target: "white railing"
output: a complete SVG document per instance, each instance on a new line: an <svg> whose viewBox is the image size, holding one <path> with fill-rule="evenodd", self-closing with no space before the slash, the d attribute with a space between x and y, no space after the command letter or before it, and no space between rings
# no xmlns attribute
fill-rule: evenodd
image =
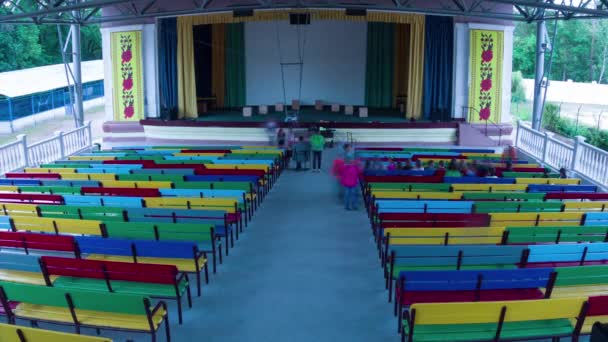
<svg viewBox="0 0 608 342"><path fill-rule="evenodd" d="M570 145L566 143L554 138L552 133L546 132L540 132L531 128L528 124L518 120L516 138L515 143L518 148L538 160L544 165L557 169L564 168L604 187L608 189L608 152L586 143L584 137L578 136L574 139L574 145Z"/></svg>
<svg viewBox="0 0 608 342"><path fill-rule="evenodd" d="M52 162L91 148L92 146L92 141L91 122L86 122L84 126L67 132L58 131L50 138L28 145L26 135L18 135L16 141L2 146L0 146L0 174L3 174L21 169L27 167L35 167L45 163Z"/></svg>

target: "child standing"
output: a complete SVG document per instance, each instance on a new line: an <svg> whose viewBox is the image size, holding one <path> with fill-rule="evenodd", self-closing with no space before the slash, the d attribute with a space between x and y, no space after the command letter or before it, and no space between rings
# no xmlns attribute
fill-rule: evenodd
<svg viewBox="0 0 608 342"><path fill-rule="evenodd" d="M317 129L314 134L310 138L311 149L313 154L313 172L320 172L321 165L322 155L325 145L325 140L324 138Z"/></svg>
<svg viewBox="0 0 608 342"><path fill-rule="evenodd" d="M357 210L357 194L359 181L359 177L361 173L360 167L355 161L351 159L347 159L342 170L341 175L341 183L344 188L344 202L346 210Z"/></svg>

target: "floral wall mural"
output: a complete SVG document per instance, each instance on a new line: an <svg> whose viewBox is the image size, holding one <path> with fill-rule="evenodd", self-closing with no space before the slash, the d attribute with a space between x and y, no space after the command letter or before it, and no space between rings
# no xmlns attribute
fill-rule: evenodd
<svg viewBox="0 0 608 342"><path fill-rule="evenodd" d="M470 70L471 74L469 92L469 115L468 119L472 122L481 123L485 123L487 119L491 122L499 124L501 119L501 108L503 53L503 38L504 34L502 31L482 30L471 30L470 45Z"/></svg>
<svg viewBox="0 0 608 342"><path fill-rule="evenodd" d="M136 121L144 118L143 80L142 69L141 43L142 31L127 31L125 32L113 32L111 35L111 43L113 74L113 88L114 118L118 121Z"/></svg>

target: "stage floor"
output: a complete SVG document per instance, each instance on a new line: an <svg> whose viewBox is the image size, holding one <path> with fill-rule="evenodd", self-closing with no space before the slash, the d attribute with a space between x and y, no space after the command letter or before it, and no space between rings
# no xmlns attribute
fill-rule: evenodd
<svg viewBox="0 0 608 342"><path fill-rule="evenodd" d="M298 119L298 123L316 123L323 121L349 123L369 123L373 122L390 123L403 123L408 122L404 114L394 110L387 110L369 109L369 117L365 118L361 118L355 115L345 115L344 112L336 113L329 111L318 111L312 108L306 108L301 110ZM200 122L269 122L267 121L282 122L286 121L284 112L270 112L266 115L261 115L256 113L251 117L243 117L242 112L238 111L214 111L203 114L196 120Z"/></svg>

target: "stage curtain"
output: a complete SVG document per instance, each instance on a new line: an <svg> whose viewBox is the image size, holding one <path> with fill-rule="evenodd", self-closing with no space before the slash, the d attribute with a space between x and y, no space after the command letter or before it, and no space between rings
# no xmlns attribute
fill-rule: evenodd
<svg viewBox="0 0 608 342"><path fill-rule="evenodd" d="M216 105L221 108L224 107L225 81L225 24L213 24L212 27L212 79L211 83L212 89L212 93L216 98Z"/></svg>
<svg viewBox="0 0 608 342"><path fill-rule="evenodd" d="M409 50L409 58L408 62L409 66L409 75L407 89L406 117L417 119L421 119L422 109L423 85L424 53L425 25L425 20L424 16L416 16L416 20L410 23Z"/></svg>
<svg viewBox="0 0 608 342"><path fill-rule="evenodd" d="M225 92L225 107L232 108L236 108L244 106L246 101L246 85L245 62L244 23L226 24L226 49L225 58L226 62L225 75L225 81L226 85Z"/></svg>
<svg viewBox="0 0 608 342"><path fill-rule="evenodd" d="M189 16L177 17L177 69L178 91L178 116L181 118L198 118L197 110L196 85L194 59L194 37L193 32L192 17Z"/></svg>
<svg viewBox="0 0 608 342"><path fill-rule="evenodd" d="M195 68L196 96L200 98L208 98L212 96L212 25L197 25L193 27L194 41L194 56Z"/></svg>
<svg viewBox="0 0 608 342"><path fill-rule="evenodd" d="M453 53L453 34L454 26L452 17L432 16L427 16L425 23L425 48L423 114L426 119L448 121L451 115L452 93L452 75Z"/></svg>
<svg viewBox="0 0 608 342"><path fill-rule="evenodd" d="M213 13L195 16L190 16L194 26L195 25L227 23L234 23L260 21L289 20L289 13L311 13L311 20L337 20L369 22L377 22L407 24L411 24L420 20L423 15L407 13L368 10L366 16L347 16L344 9L277 9L275 10L266 10L254 11L253 16L235 17L231 12Z"/></svg>
<svg viewBox="0 0 608 342"><path fill-rule="evenodd" d="M393 24L387 23L374 23L370 22L367 26L367 52L365 92L365 102L368 107L379 108L388 108L392 107L393 89L393 69L394 31Z"/></svg>
<svg viewBox="0 0 608 342"><path fill-rule="evenodd" d="M177 112L178 108L177 100L178 96L177 65L177 20L174 18L160 19L159 42L159 76L160 94L161 112L167 114Z"/></svg>
<svg viewBox="0 0 608 342"><path fill-rule="evenodd" d="M395 32L394 37L394 65L393 88L393 106L397 108L398 98L407 98L407 90L409 65L408 61L409 57L409 24L395 24L394 27Z"/></svg>

